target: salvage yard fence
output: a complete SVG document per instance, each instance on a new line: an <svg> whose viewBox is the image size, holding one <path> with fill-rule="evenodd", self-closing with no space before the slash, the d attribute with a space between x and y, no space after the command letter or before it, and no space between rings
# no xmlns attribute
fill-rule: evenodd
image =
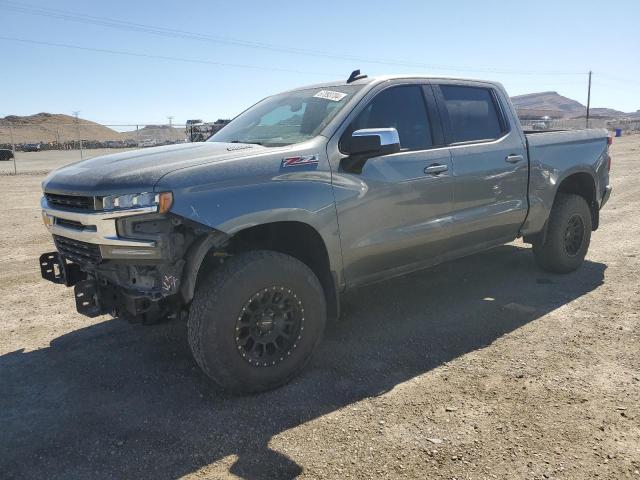
<svg viewBox="0 0 640 480"><path fill-rule="evenodd" d="M50 158L62 159L58 163L67 163L120 150L183 143L187 139L186 124L110 124L106 125L80 120L76 121L57 122L43 121L28 123L17 120L13 122L8 117L0 120L0 174L24 172L33 170L39 159L43 159L47 156L46 152L50 152ZM47 170L47 164L40 164L40 170ZM33 155L34 152L44 152L38 155Z"/></svg>
<svg viewBox="0 0 640 480"><path fill-rule="evenodd" d="M574 118L572 119L535 119L519 120L525 130L573 130L586 128L586 118ZM589 128L605 128L613 132L617 129L620 129L622 133L640 133L640 119L616 119L616 120L597 118L591 118L589 121Z"/></svg>
<svg viewBox="0 0 640 480"><path fill-rule="evenodd" d="M63 150L106 148L127 148L185 142L186 137L185 124L129 124L103 125L90 122L54 123L43 122L35 123L14 123L0 119L0 148L5 149L9 148L18 151Z"/></svg>

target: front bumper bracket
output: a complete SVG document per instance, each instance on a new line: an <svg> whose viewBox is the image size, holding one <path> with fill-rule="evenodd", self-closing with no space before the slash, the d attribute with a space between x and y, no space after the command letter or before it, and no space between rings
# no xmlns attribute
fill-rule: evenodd
<svg viewBox="0 0 640 480"><path fill-rule="evenodd" d="M68 261L56 251L47 253L41 255L39 260L41 271L41 275L43 279L59 284L63 284L69 287L74 285L86 278L86 273L81 270L78 264L68 262Z"/></svg>

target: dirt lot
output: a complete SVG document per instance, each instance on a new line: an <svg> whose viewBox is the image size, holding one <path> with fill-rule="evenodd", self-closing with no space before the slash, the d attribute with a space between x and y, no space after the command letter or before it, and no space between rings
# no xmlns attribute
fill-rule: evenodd
<svg viewBox="0 0 640 480"><path fill-rule="evenodd" d="M70 163L76 162L81 160L81 155L79 150L49 150L51 151L28 152L23 152L19 151L15 153L16 161L16 169L18 174L37 175L43 175L54 169ZM84 159L92 158L96 156L121 152L131 150L130 148L120 148L116 149L93 149L83 150L82 157ZM13 174L14 170L13 161L2 161L0 164L0 177L4 175ZM0 178L0 181L5 181Z"/></svg>
<svg viewBox="0 0 640 480"><path fill-rule="evenodd" d="M189 353L183 324L174 322L152 327L135 326L105 317L91 320L76 314L70 290L40 280L36 257L53 246L41 223L38 207L40 175L0 176L1 231L0 258L0 475L5 478L289 478L299 475L304 478L555 479L640 478L640 182L640 136L619 139L613 150L613 197L603 212L600 230L594 234L588 260L580 271L566 276L549 275L535 268L529 249L519 242L433 269L348 294L340 323L330 326L320 349L305 373L291 384L267 394L236 399L217 392L197 368Z"/></svg>

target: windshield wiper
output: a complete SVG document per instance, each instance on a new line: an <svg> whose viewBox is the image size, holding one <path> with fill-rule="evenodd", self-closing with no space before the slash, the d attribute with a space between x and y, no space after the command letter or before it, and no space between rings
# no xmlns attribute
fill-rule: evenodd
<svg viewBox="0 0 640 480"><path fill-rule="evenodd" d="M227 143L239 143L250 144L254 144L263 146L263 143L256 141L246 141L236 140L232 140Z"/></svg>

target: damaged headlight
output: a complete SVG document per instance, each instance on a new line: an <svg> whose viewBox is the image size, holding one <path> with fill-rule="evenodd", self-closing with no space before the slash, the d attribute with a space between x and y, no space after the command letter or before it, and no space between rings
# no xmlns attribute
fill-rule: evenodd
<svg viewBox="0 0 640 480"><path fill-rule="evenodd" d="M106 196L102 198L102 206L103 210L116 210L137 208L157 206L159 214L168 212L172 205L173 201L173 197L171 192L154 193L152 192L143 192L145 193L127 194Z"/></svg>

